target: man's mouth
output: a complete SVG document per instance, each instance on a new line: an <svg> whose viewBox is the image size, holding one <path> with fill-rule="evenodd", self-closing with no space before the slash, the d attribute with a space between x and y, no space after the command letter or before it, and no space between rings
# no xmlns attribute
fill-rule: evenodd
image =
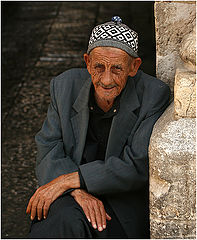
<svg viewBox="0 0 197 240"><path fill-rule="evenodd" d="M115 88L115 86L109 87L103 87L102 85L102 88L106 90L110 90L114 88Z"/></svg>

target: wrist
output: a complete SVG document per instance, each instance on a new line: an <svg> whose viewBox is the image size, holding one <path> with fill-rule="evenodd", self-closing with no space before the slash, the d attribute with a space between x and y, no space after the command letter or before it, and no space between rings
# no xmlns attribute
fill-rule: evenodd
<svg viewBox="0 0 197 240"><path fill-rule="evenodd" d="M63 188L67 190L71 188L80 188L80 179L78 173L79 172L74 172L72 173L63 175Z"/></svg>
<svg viewBox="0 0 197 240"><path fill-rule="evenodd" d="M77 195L81 193L81 189L76 189L71 192L70 193L71 196L75 198L76 196Z"/></svg>

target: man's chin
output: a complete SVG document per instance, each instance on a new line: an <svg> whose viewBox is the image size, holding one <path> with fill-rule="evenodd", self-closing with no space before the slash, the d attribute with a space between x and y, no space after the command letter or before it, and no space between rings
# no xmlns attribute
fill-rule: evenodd
<svg viewBox="0 0 197 240"><path fill-rule="evenodd" d="M118 94L116 93L118 92L113 90L115 89L111 90L105 90L99 93L98 95L99 97L108 101L114 100Z"/></svg>
<svg viewBox="0 0 197 240"><path fill-rule="evenodd" d="M101 99L106 102L113 102L116 97L117 96L108 96L104 95L104 97L103 95Z"/></svg>

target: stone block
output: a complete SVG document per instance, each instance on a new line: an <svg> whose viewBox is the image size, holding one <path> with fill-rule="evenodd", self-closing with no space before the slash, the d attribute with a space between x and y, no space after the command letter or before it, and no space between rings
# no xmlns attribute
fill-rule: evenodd
<svg viewBox="0 0 197 240"><path fill-rule="evenodd" d="M196 27L194 27L193 31L188 35L185 36L182 41L180 49L180 55L182 60L187 64L186 66L195 72L196 68Z"/></svg>
<svg viewBox="0 0 197 240"><path fill-rule="evenodd" d="M196 7L195 2L191 2L161 1L156 1L155 4L155 23L156 45L156 54L157 52L156 61L156 67L157 77L168 84L173 92L173 89L175 73L176 68L183 62L180 56L180 49L182 41L184 37L189 35L193 30L196 24ZM194 59L192 56L190 58Z"/></svg>
<svg viewBox="0 0 197 240"><path fill-rule="evenodd" d="M195 238L196 220L196 209L195 205L196 201L196 150L195 146L196 134L195 127L196 129L195 118L186 118L175 120L174 117L174 104L172 103L154 126L153 132L150 140L149 153L150 185L150 211L151 233L151 238L158 239L171 238L169 239L182 238Z"/></svg>
<svg viewBox="0 0 197 240"><path fill-rule="evenodd" d="M174 111L175 117L176 119L183 118L192 118L196 117L196 74L193 72L182 69L177 69L175 77L174 96Z"/></svg>
<svg viewBox="0 0 197 240"><path fill-rule="evenodd" d="M157 55L156 62L156 69L157 77L163 81L167 84L168 84L171 90L171 93L175 92L174 91L174 78L176 70L176 66L177 62L181 64L180 58L179 57L177 53L170 53L164 56L161 56Z"/></svg>

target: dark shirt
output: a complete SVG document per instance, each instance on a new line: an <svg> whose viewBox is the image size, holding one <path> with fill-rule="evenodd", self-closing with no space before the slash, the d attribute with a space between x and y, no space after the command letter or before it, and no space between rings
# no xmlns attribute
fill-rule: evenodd
<svg viewBox="0 0 197 240"><path fill-rule="evenodd" d="M114 116L118 113L120 104L120 95L116 98L112 107L108 112L104 112L101 108L99 108L95 100L94 93L94 88L92 84L90 91L89 102L88 104L89 108L89 121L86 140L81 164L84 164L92 161L99 160L104 160L107 147L107 144L111 126L112 121ZM81 188L86 189L85 183L79 169L80 182Z"/></svg>

